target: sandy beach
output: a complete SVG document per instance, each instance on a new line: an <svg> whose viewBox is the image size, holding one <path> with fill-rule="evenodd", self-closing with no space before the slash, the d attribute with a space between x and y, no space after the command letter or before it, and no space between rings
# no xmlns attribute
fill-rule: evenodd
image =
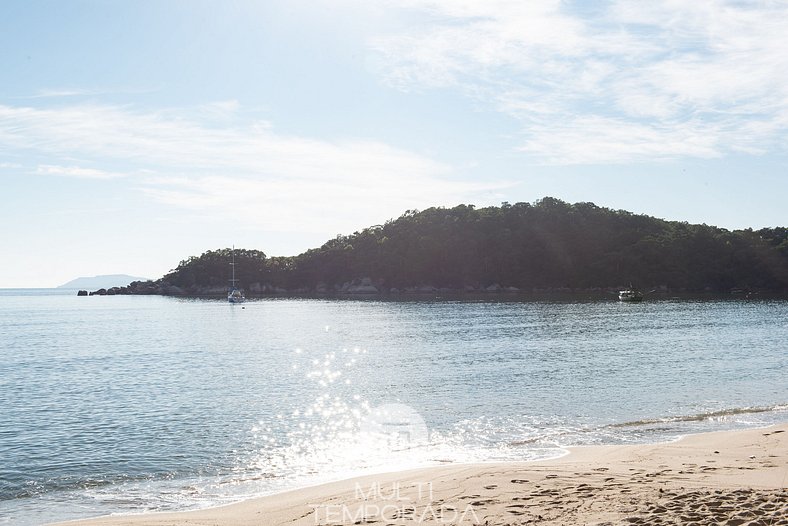
<svg viewBox="0 0 788 526"><path fill-rule="evenodd" d="M562 458L546 461L442 466L356 478L199 511L107 517L66 523L92 525L206 525L453 524L513 525L530 524L683 524L788 525L788 423L769 428L690 435L676 442L646 445L578 447Z"/></svg>

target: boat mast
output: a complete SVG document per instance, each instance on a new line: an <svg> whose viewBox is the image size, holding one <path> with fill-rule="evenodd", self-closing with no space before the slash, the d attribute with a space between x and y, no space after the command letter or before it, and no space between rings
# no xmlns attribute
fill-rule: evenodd
<svg viewBox="0 0 788 526"><path fill-rule="evenodd" d="M235 277L235 251L234 246L233 244L232 251L232 263L231 261L232 275L231 284L233 289L237 288L236 286L237 280Z"/></svg>

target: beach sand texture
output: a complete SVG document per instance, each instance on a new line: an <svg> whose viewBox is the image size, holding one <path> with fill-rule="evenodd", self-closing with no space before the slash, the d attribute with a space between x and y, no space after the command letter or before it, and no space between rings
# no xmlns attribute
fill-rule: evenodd
<svg viewBox="0 0 788 526"><path fill-rule="evenodd" d="M646 445L574 447L569 455L550 461L442 466L357 478L255 499L226 506L191 512L106 517L68 523L91 525L287 525L370 524L380 525L459 524L510 525L541 524L549 525L662 524L788 525L788 423L767 428L691 435L676 442Z"/></svg>

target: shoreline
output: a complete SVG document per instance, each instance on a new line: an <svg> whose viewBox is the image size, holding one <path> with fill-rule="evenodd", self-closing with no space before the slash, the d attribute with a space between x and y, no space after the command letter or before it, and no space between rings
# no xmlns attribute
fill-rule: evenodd
<svg viewBox="0 0 788 526"><path fill-rule="evenodd" d="M525 524L532 520L540 524L605 524L614 523L645 524L673 524L679 522L746 524L788 524L788 422L765 427L731 431L718 431L687 435L675 441L652 444L584 446L568 448L568 454L546 460L442 465L395 472L372 474L316 485L202 510L107 516L57 523L72 525L244 525L279 524L310 525L370 523L389 524Z"/></svg>
<svg viewBox="0 0 788 526"><path fill-rule="evenodd" d="M245 299L249 301L285 299L344 300L411 301L419 301L441 299L454 301L458 300L477 301L577 301L606 301L619 302L618 293L581 290L564 291L560 292L504 291L484 292L480 291L470 292L458 290L437 290L433 292L386 292L364 293L334 292L330 293L306 292L254 293L245 292ZM647 295L645 300L651 302L676 300L691 301L695 300L722 301L788 300L788 292L761 291L750 295L721 292L685 292L656 293ZM87 296L148 296L192 300L213 300L226 301L226 293L218 294L203 293L161 294L123 293L100 294L88 292ZM66 295L77 295L78 289L68 289Z"/></svg>

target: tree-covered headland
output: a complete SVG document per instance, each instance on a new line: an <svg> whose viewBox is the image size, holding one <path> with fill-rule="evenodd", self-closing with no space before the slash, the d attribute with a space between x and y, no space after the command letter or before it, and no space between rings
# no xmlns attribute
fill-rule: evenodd
<svg viewBox="0 0 788 526"><path fill-rule="evenodd" d="M731 231L713 226L672 221L599 207L589 202L570 204L548 196L532 204L520 203L480 208L469 205L406 212L398 218L329 240L322 246L292 257L268 257L259 250L235 249L236 275L247 294L285 293L387 292L441 289L463 290L502 289L529 291L552 290L584 290L614 288L632 283L643 289L726 292L737 289L788 292L788 229L783 227ZM220 249L187 259L146 290L191 294L219 293L226 289L231 270L232 249Z"/></svg>

